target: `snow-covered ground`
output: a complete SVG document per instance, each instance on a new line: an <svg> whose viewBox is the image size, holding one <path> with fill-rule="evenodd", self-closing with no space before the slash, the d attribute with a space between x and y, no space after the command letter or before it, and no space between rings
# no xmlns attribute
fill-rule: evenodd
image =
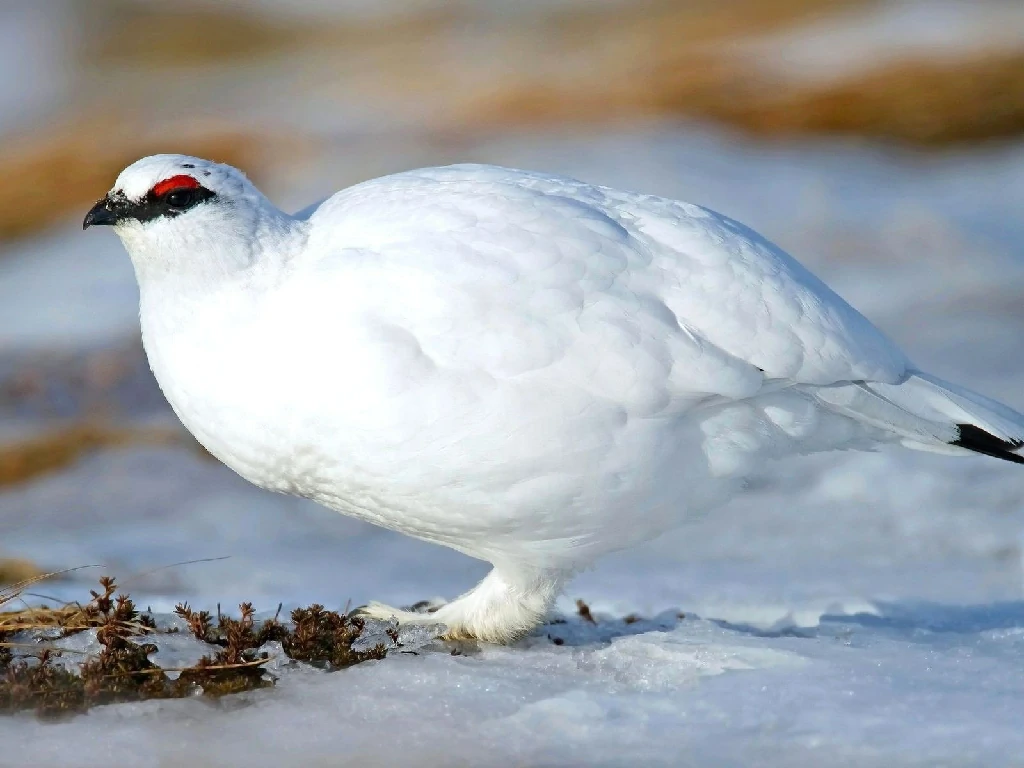
<svg viewBox="0 0 1024 768"><path fill-rule="evenodd" d="M546 626L518 645L455 656L441 652L394 656L333 674L285 668L275 688L214 702L183 700L109 706L65 723L45 724L28 717L0 720L0 765L597 765L832 766L1015 765L1024 757L1024 601L1021 562L1024 527L1024 477L1018 467L982 458L954 458L896 451L822 456L767 466L735 503L646 547L612 556L573 582L559 608L570 621ZM679 125L616 133L514 135L442 145L408 136L339 139L327 158L301 178L279 179L269 191L293 207L359 178L424 163L481 160L549 170L700 202L746 221L790 249L935 372L1024 408L1024 144L937 157L823 143L763 146ZM162 612L183 598L199 608L251 599L260 610L319 601L335 608L377 599L396 604L459 593L484 574L486 567L459 554L356 523L307 502L263 493L219 466L181 448L105 450L61 472L0 492L0 551L56 567L102 562L144 604ZM81 231L70 221L67 227L0 252L0 358L8 353L120 343L134 334L134 289L129 265L112 235ZM40 592L78 597L103 569L94 569L69 582L40 585ZM593 626L575 616L574 597L587 599L599 619Z"/></svg>

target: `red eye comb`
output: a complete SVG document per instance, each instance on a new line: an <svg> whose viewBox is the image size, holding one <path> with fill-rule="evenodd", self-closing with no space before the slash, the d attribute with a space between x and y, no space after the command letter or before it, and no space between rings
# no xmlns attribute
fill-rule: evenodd
<svg viewBox="0 0 1024 768"><path fill-rule="evenodd" d="M151 193L154 197L159 197L172 190L186 188L196 188L200 187L199 182L191 176L184 174L174 176L159 182L152 188Z"/></svg>

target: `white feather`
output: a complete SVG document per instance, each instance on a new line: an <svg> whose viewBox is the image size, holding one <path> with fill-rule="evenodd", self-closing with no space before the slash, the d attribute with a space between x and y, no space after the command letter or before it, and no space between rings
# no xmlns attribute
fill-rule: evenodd
<svg viewBox="0 0 1024 768"><path fill-rule="evenodd" d="M875 327L784 252L741 224L700 206L487 165L427 169L378 179L344 190L296 218L278 211L236 170L180 155L141 160L121 173L117 189L136 197L189 164L218 196L177 217L117 226L139 274L144 341L155 374L181 420L211 452L245 477L265 488L307 496L346 514L451 547L496 564L488 582L432 616L456 633L503 641L528 629L550 604L567 574L606 553L653 537L726 499L752 467L788 455L898 441L943 450L965 420L1001 438L1020 438L1024 420L1008 409L912 370L905 356Z"/></svg>

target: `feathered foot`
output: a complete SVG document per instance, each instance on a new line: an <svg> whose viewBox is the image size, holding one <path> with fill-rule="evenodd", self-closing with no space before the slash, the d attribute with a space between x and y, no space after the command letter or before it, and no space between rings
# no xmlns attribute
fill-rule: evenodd
<svg viewBox="0 0 1024 768"><path fill-rule="evenodd" d="M396 619L402 624L442 624L447 628L443 638L453 640L476 640L499 644L507 644L523 636L540 623L553 604L563 584L565 574L561 571L525 571L521 569L503 568L500 572L497 566L473 589L454 600L427 612L398 609L374 602L355 610L356 614L382 620Z"/></svg>

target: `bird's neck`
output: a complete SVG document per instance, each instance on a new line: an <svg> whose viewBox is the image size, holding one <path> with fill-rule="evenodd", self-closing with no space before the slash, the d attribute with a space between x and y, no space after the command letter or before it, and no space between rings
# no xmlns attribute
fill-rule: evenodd
<svg viewBox="0 0 1024 768"><path fill-rule="evenodd" d="M154 335L189 327L208 314L212 304L220 311L230 308L233 296L251 299L277 282L290 259L302 250L308 225L269 206L242 226L200 227L186 233L149 232L145 238L121 234L132 261L140 289L140 312L144 332Z"/></svg>

